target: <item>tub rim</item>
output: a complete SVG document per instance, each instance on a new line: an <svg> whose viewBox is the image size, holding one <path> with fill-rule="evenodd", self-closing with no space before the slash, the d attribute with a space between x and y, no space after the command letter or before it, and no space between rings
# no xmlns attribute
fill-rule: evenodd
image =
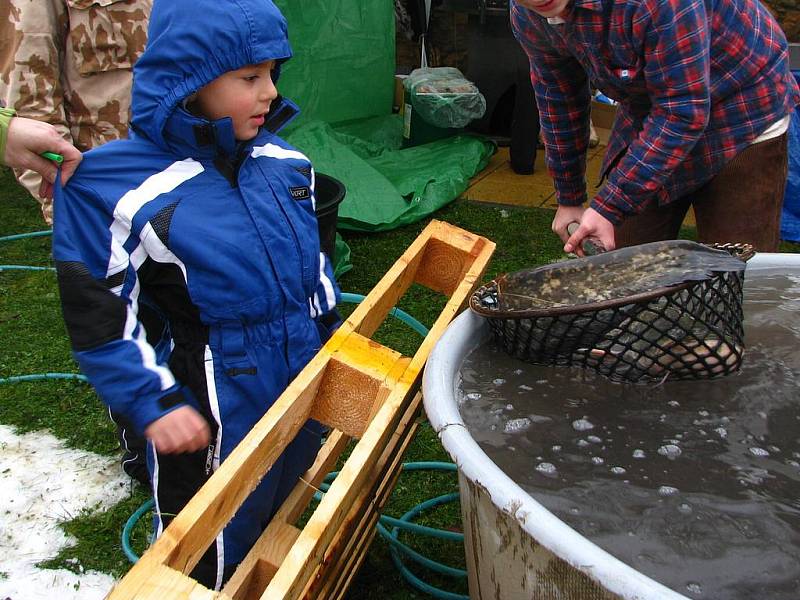
<svg viewBox="0 0 800 600"><path fill-rule="evenodd" d="M423 400L428 419L462 475L486 490L496 508L512 516L528 534L554 554L611 592L625 598L662 598L666 600L688 600L686 596L676 592L630 566L595 544L555 516L510 478L487 456L470 435L459 413L455 400L461 364L467 355L491 334L486 320L466 309L448 327L429 356L423 376ZM759 253L748 261L747 270L780 270L787 266L800 267L800 255L787 253ZM446 402L439 401L442 397L450 400Z"/></svg>

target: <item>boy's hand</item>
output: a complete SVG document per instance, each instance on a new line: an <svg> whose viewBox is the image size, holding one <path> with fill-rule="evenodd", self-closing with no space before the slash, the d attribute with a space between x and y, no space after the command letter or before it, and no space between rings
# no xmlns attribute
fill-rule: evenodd
<svg viewBox="0 0 800 600"><path fill-rule="evenodd" d="M145 436L151 440L159 453L181 453L194 452L207 447L210 441L210 430L207 422L195 409L189 406L182 406L151 423L145 430Z"/></svg>

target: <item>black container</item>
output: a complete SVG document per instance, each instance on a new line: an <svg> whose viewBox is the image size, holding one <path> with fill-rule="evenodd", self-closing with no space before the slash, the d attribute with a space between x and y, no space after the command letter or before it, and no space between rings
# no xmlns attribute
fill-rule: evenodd
<svg viewBox="0 0 800 600"><path fill-rule="evenodd" d="M334 252L338 213L338 207L345 197L346 188L339 180L327 175L316 173L315 186L316 211L321 250L326 253L332 263L335 263Z"/></svg>

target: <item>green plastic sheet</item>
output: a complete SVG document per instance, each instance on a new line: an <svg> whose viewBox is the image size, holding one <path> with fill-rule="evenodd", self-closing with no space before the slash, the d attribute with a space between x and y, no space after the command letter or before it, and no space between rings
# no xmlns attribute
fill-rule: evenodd
<svg viewBox="0 0 800 600"><path fill-rule="evenodd" d="M339 179L346 186L346 196L338 210L338 228L362 231L384 231L419 220L456 198L466 187L470 177L483 168L494 149L493 144L471 136L460 136L402 150L402 119L391 112L394 89L395 57L394 0L275 0L287 19L294 56L283 68L278 85L280 92L301 106L301 116L281 135L311 158L316 170Z"/></svg>
<svg viewBox="0 0 800 600"><path fill-rule="evenodd" d="M335 239L335 247L334 252L335 256L333 268L334 268L334 276L337 280L343 275L353 268L351 257L351 249L343 239L340 234L337 233Z"/></svg>
<svg viewBox="0 0 800 600"><path fill-rule="evenodd" d="M461 135L405 149L400 148L402 121L396 114L358 122L332 125L319 121L309 122L291 132L287 140L309 156L317 171L333 176L344 183L347 193L338 210L338 228L368 232L385 231L420 220L453 200L465 190L471 176L484 168L495 149L495 145L478 136Z"/></svg>
<svg viewBox="0 0 800 600"><path fill-rule="evenodd" d="M280 92L298 104L302 110L300 123L309 118L332 122L386 114L391 111L394 89L395 55L395 21L393 0L276 0L276 4L287 19L293 55L282 70L279 85Z"/></svg>

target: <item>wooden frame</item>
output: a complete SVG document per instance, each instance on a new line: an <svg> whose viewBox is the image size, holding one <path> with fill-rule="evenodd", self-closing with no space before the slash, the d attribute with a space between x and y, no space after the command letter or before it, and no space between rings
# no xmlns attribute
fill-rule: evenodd
<svg viewBox="0 0 800 600"><path fill-rule="evenodd" d="M429 353L451 320L463 307L484 272L495 245L486 239L440 221L431 222L212 476L107 597L112 600L134 599L250 599L341 598L357 571L373 537L379 512L391 493L400 470L402 454L416 431L420 378ZM188 575L207 548L310 416L333 428L315 462L301 480L221 592L210 591ZM448 296L447 303L412 359L369 339L413 282ZM301 531L294 524L307 507L317 487L332 468L351 438L359 439L337 477Z"/></svg>

